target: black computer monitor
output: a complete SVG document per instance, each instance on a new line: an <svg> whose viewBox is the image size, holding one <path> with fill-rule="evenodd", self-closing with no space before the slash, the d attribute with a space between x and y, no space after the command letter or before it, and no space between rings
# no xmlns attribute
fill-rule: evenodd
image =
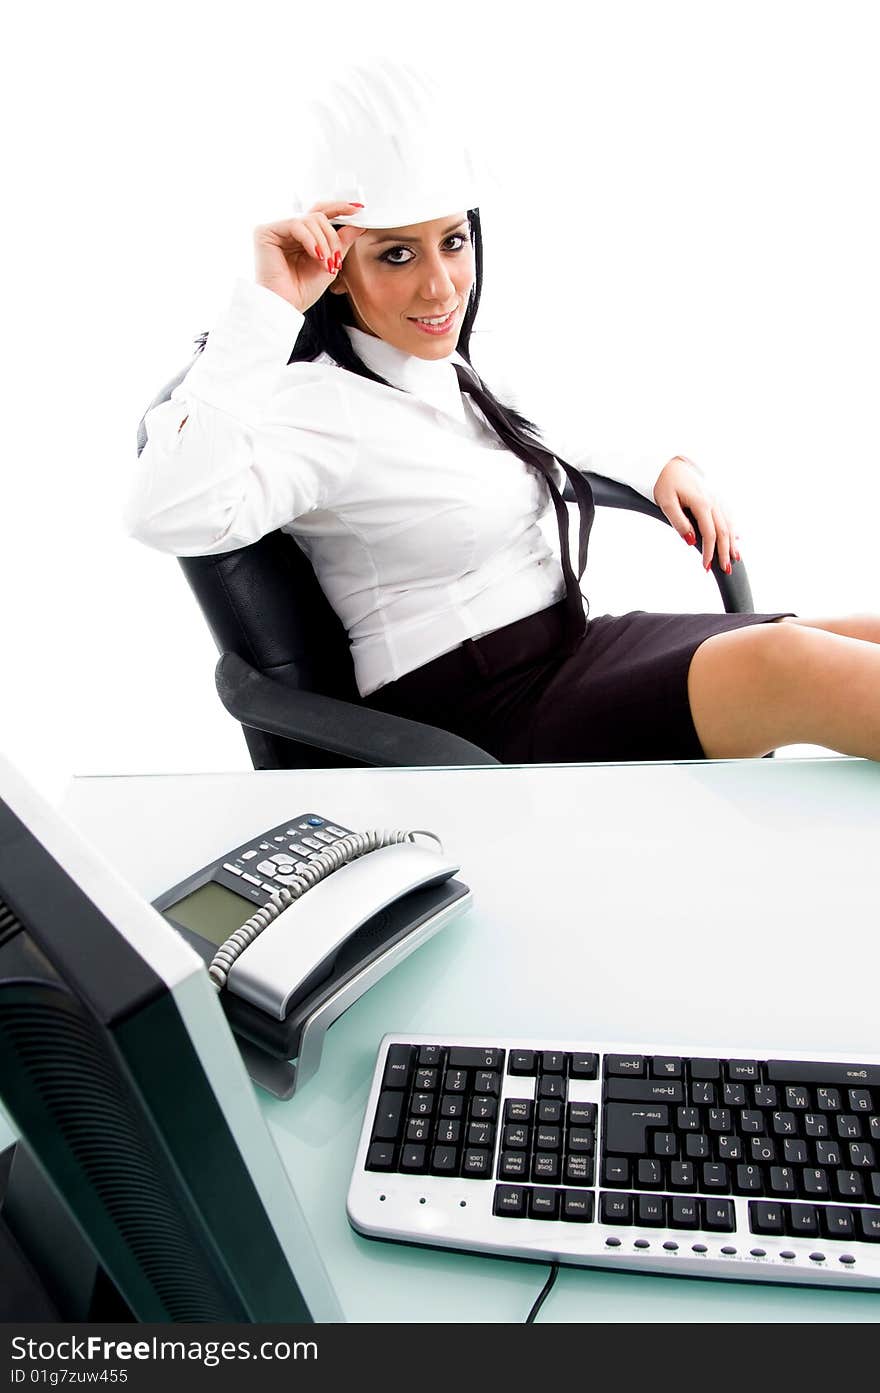
<svg viewBox="0 0 880 1393"><path fill-rule="evenodd" d="M19 1135L1 1216L15 1251L37 1274L59 1319L101 1318L93 1299L103 1282L140 1321L294 1321L340 1319L340 1312L308 1227L256 1101L254 1092L202 961L172 928L0 757L0 1099Z"/></svg>

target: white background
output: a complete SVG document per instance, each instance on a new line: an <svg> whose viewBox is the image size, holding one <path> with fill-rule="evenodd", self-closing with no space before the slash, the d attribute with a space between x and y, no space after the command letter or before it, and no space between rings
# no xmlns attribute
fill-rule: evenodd
<svg viewBox="0 0 880 1393"><path fill-rule="evenodd" d="M152 2L148 5L19 6L4 28L3 117L7 198L3 224L3 679L0 685L0 744L33 780L54 796L71 773L249 768L244 740L213 694L214 646L176 563L125 538L119 520L139 416L160 385L190 358L192 337L216 318L237 275L249 275L251 226L288 213L297 140L296 103L342 63L374 54L400 55L449 80L449 124L480 133L500 185L483 209L487 277L480 319L488 359L493 344L527 367L539 425L541 401L564 403L589 446L691 454L718 483L736 515L757 606L823 615L876 608L878 310L878 24L875 4L740 0L736 3L400 3ZM613 518L595 529L588 589L594 614L631 608L719 608L691 550L655 523Z"/></svg>

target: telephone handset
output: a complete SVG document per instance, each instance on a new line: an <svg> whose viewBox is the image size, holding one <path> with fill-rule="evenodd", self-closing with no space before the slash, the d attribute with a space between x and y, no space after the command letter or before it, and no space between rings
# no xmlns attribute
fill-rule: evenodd
<svg viewBox="0 0 880 1393"><path fill-rule="evenodd" d="M252 1077L278 1097L287 1097L318 1068L325 1031L365 990L471 903L470 889L453 877L459 866L444 855L433 832L356 833L312 812L280 824L198 871L155 900L154 905L203 957Z"/></svg>

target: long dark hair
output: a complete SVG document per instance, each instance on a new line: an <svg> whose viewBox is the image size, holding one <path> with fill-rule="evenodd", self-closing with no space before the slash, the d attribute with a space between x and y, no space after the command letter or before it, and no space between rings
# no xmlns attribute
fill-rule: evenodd
<svg viewBox="0 0 880 1393"><path fill-rule="evenodd" d="M348 295L324 294L305 311L305 321L288 362L311 361L324 352L345 369L387 386L394 386L372 370L359 358L345 329L346 325L356 327ZM467 214L474 254L475 274L456 347L457 351L473 369L470 354L470 339L481 297L483 269L483 245L479 209L473 208ZM510 406L502 403L480 378L484 390L507 420L513 438L519 438L526 449L533 443L542 444L538 427ZM525 453L521 456L527 464L532 462L531 456Z"/></svg>
<svg viewBox="0 0 880 1393"><path fill-rule="evenodd" d="M305 322L298 336L288 362L312 361L325 352L344 369L397 390L401 390L368 367L356 352L344 326L356 327L348 296L325 293L304 312ZM457 351L476 373L470 355L470 339L481 297L483 269L483 246L479 209L474 207L467 212L474 254L475 274L457 345ZM532 450L535 444L546 449L538 427L508 404L501 402L480 377L481 386L504 418L507 427L505 444L528 465L535 465ZM208 335L203 332L195 341L200 351L204 348Z"/></svg>

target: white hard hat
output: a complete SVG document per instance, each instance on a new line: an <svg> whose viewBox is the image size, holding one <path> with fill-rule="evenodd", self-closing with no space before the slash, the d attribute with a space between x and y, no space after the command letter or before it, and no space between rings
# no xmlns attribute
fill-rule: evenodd
<svg viewBox="0 0 880 1393"><path fill-rule="evenodd" d="M298 134L305 143L296 193L297 215L301 215L317 202L334 199L356 201L365 205L358 213L333 219L334 223L370 228L405 226L477 207L481 191L491 176L468 147L467 117L449 92L441 93L424 74L398 61L378 60L351 68L308 107L306 121L298 126Z"/></svg>

